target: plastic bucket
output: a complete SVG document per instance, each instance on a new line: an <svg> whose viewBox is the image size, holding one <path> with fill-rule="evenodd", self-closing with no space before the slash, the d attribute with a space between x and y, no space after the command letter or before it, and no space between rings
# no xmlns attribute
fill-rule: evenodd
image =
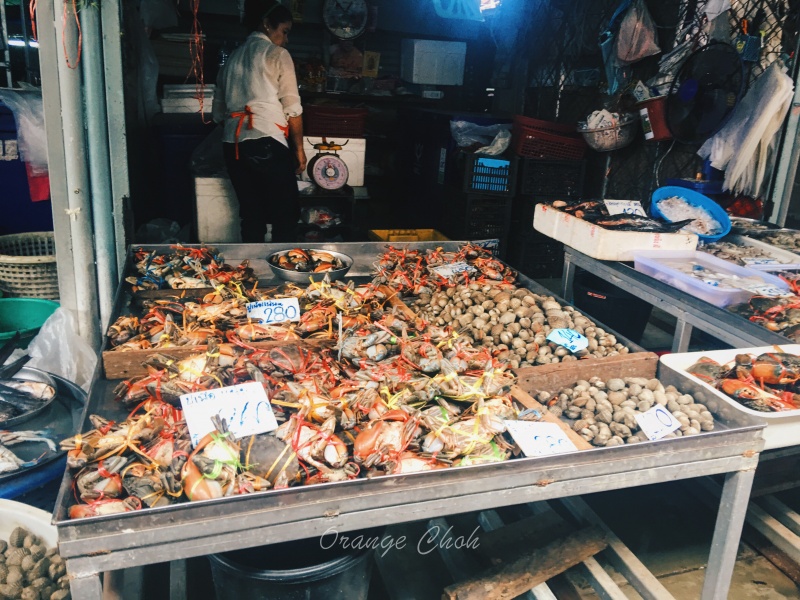
<svg viewBox="0 0 800 600"><path fill-rule="evenodd" d="M580 269L576 274L573 283L573 293L574 305L589 316L619 333L634 343L639 344L649 319L652 309L652 305L600 278Z"/></svg>
<svg viewBox="0 0 800 600"><path fill-rule="evenodd" d="M59 303L50 300L34 298L0 298L0 346L19 332L22 336L17 345L21 348L25 348L36 335L44 323L53 313L59 307Z"/></svg>
<svg viewBox="0 0 800 600"><path fill-rule="evenodd" d="M382 537L380 531L344 533L351 541L361 534L363 543L354 543L355 549L331 543L333 538L308 539L217 554L209 555L217 600L330 600L366 600L368 593L373 561L373 546L366 542Z"/></svg>
<svg viewBox="0 0 800 600"><path fill-rule="evenodd" d="M666 123L666 96L660 96L643 101L637 104L639 111L646 140L651 141L661 141L673 138Z"/></svg>

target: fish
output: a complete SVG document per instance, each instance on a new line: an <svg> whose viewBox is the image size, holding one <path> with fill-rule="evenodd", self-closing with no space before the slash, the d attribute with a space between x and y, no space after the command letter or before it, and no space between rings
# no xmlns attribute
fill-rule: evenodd
<svg viewBox="0 0 800 600"><path fill-rule="evenodd" d="M14 432L5 430L0 430L0 474L11 472L36 465L43 458L48 454L47 450L37 458L29 461L23 461L10 450L6 447L11 445L28 442L41 443L47 444L49 451L56 452L56 445L49 436L47 431L18 431Z"/></svg>
<svg viewBox="0 0 800 600"><path fill-rule="evenodd" d="M42 400L35 397L30 394L4 384L0 381L0 405L8 405L12 406L23 413L42 407Z"/></svg>
<svg viewBox="0 0 800 600"><path fill-rule="evenodd" d="M46 383L38 381L15 379L6 380L0 379L0 386L6 386L17 390L39 400L46 401L54 397L56 392L54 388Z"/></svg>
<svg viewBox="0 0 800 600"><path fill-rule="evenodd" d="M611 216L595 218L589 217L584 217L584 219L606 229L622 231L638 231L647 232L670 233L676 232L693 221L692 219L670 223L656 220L652 218L629 214L619 214Z"/></svg>

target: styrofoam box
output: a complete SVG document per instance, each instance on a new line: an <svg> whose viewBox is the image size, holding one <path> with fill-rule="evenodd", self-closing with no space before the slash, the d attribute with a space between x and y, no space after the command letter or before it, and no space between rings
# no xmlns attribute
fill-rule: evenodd
<svg viewBox="0 0 800 600"><path fill-rule="evenodd" d="M660 357L659 379L666 385L673 385L682 391L693 395L696 400L706 405L711 412L723 419L733 414L738 413L746 415L753 424L766 424L763 434L765 441L765 450L797 445L800 441L800 410L773 412L763 412L750 409L730 398L699 378L685 371L703 357L711 358L722 365L733 361L736 355L741 353L759 355L768 352L775 352L774 346L739 349L731 349L699 352L668 354ZM781 351L796 355L800 353L800 345L788 344L781 347Z"/></svg>
<svg viewBox="0 0 800 600"><path fill-rule="evenodd" d="M196 212L196 232L200 243L241 243L241 232L238 201L234 190L229 179L220 177L195 177Z"/></svg>
<svg viewBox="0 0 800 600"><path fill-rule="evenodd" d="M181 84L167 84L163 86L163 97L161 100L162 113L200 113L200 102L198 97L198 88L192 84L185 85ZM208 85L203 88L203 113L211 113L215 92L215 85Z"/></svg>
<svg viewBox="0 0 800 600"><path fill-rule="evenodd" d="M348 178L347 185L352 186L364 186L364 170L366 146L366 140L362 138L339 138L332 136L326 138L329 142L334 141L343 146L342 150L336 152L342 159L347 166L349 174ZM322 143L322 137L306 137L304 140L304 149L308 162L318 153L313 144ZM310 177L306 169L303 174L304 181L311 181Z"/></svg>
<svg viewBox="0 0 800 600"><path fill-rule="evenodd" d="M541 203L535 206L533 225L534 229L591 257L600 260L632 261L635 251L646 250L674 250L695 251L699 239L695 234L673 233L657 233L608 230Z"/></svg>
<svg viewBox="0 0 800 600"><path fill-rule="evenodd" d="M716 287L684 273L666 264L677 262L693 262L719 273L735 275L741 277L754 277L763 280L765 285L777 288L788 293L789 289L788 284L778 277L765 272L746 268L699 251L689 252L666 252L638 251L634 256L635 269L686 293L722 308L732 304L747 302L756 292L741 289Z"/></svg>
<svg viewBox="0 0 800 600"><path fill-rule="evenodd" d="M779 260L784 262L754 262L746 264L748 268L767 271L800 270L800 255L796 254L784 249L774 246L762 241L743 235L733 235L725 237L725 240L739 245L750 246L758 248Z"/></svg>
<svg viewBox="0 0 800 600"><path fill-rule="evenodd" d="M416 39L403 39L401 49L401 78L406 81L417 84L442 85L462 85L465 65L466 42L445 41Z"/></svg>

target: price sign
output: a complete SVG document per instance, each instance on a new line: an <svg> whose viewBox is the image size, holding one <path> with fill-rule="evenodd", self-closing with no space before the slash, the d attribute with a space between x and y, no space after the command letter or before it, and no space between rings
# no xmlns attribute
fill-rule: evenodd
<svg viewBox="0 0 800 600"><path fill-rule="evenodd" d="M448 279L459 273L465 273L472 274L476 272L475 268L464 262L456 262L432 268L436 274Z"/></svg>
<svg viewBox="0 0 800 600"><path fill-rule="evenodd" d="M643 413L639 413L635 414L635 418L641 429L650 440L657 440L680 428L680 424L667 409L662 406L658 405Z"/></svg>
<svg viewBox="0 0 800 600"><path fill-rule="evenodd" d="M217 415L225 420L229 429L236 438L267 432L277 429L278 425L270 403L262 384L255 382L248 382L243 384L181 395L180 399L193 447L207 434L215 430L211 418Z"/></svg>
<svg viewBox="0 0 800 600"><path fill-rule="evenodd" d="M561 428L555 423L505 420L505 425L515 441L526 456L531 457L558 454L577 451L578 449Z"/></svg>
<svg viewBox="0 0 800 600"><path fill-rule="evenodd" d="M749 259L745 258L744 261L746 265L770 265L781 264L777 259L771 258L751 258Z"/></svg>
<svg viewBox="0 0 800 600"><path fill-rule="evenodd" d="M774 297L778 297L790 295L787 291L770 284L767 284L750 288L750 291L753 291L756 295Z"/></svg>
<svg viewBox="0 0 800 600"><path fill-rule="evenodd" d="M588 347L588 339L584 336L576 331L569 329L553 329L547 337L547 340L567 348L570 352L574 353L579 351Z"/></svg>
<svg viewBox="0 0 800 600"><path fill-rule="evenodd" d="M604 203L610 215L625 214L630 214L642 216L647 216L647 215L640 201L628 200L615 200L604 200Z"/></svg>
<svg viewBox="0 0 800 600"><path fill-rule="evenodd" d="M300 310L298 298L283 298L278 299L251 302L246 305L247 313L248 318L264 324L276 323L288 321L300 321Z"/></svg>

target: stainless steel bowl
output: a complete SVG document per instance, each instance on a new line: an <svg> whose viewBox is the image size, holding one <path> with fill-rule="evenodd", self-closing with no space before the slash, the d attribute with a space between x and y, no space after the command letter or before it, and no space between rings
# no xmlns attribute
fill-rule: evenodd
<svg viewBox="0 0 800 600"><path fill-rule="evenodd" d="M319 251L328 253L341 260L345 267L340 269L317 273L309 272L302 272L284 269L274 264L273 261L291 250L285 250L272 253L267 258L267 262L270 268L277 277L284 280L302 284L312 281L321 281L327 274L331 281L342 279L352 267L354 261L351 257L343 253L323 249L319 249ZM313 247L309 250L315 250Z"/></svg>

